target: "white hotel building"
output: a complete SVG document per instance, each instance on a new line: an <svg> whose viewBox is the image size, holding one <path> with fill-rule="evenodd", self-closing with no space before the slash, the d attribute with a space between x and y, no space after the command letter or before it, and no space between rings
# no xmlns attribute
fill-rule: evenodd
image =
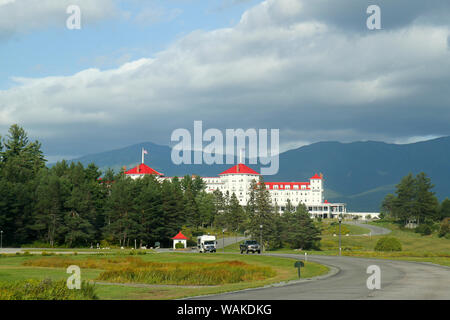
<svg viewBox="0 0 450 320"><path fill-rule="evenodd" d="M324 188L323 184L324 180L322 175L316 174L309 179L309 182L265 182L266 187L269 191L273 204L278 206L281 215L285 210L289 198L295 208L300 204L304 204L312 216L316 217L331 218L337 215L346 213L346 205L343 203L330 203L324 199ZM202 177L206 185L206 191L211 192L218 190L224 194L228 191L230 195L235 193L241 205L245 206L249 199L250 191L249 191L252 180L258 181L260 174L244 164L240 163L220 173L217 177ZM124 173L134 179L141 177L147 174L156 175L160 179L172 179L172 177L166 177L162 174L142 163L136 167Z"/></svg>

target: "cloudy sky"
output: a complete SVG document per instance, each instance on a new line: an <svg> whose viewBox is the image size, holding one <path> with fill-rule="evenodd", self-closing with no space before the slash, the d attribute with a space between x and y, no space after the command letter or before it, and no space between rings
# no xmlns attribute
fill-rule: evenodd
<svg viewBox="0 0 450 320"><path fill-rule="evenodd" d="M280 129L280 141L283 150L314 142L328 140L347 142L369 140L404 143L450 135L450 1L446 0L265 0L0 0L0 134L4 135L11 124L17 123L24 127L32 138L40 140L47 155L51 160L108 150L146 141L169 145L172 131L178 128L193 129L193 120L203 120L203 128ZM381 30L368 30L366 9L372 3L381 7ZM68 30L66 8L73 3L81 8L81 30Z"/></svg>

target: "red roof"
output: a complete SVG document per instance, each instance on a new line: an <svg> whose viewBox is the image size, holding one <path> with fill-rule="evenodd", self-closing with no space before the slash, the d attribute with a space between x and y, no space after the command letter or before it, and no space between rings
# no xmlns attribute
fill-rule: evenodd
<svg viewBox="0 0 450 320"><path fill-rule="evenodd" d="M309 179L322 179L321 175L320 177L316 172L315 175Z"/></svg>
<svg viewBox="0 0 450 320"><path fill-rule="evenodd" d="M328 200L325 200L324 203L328 204L329 203Z"/></svg>
<svg viewBox="0 0 450 320"><path fill-rule="evenodd" d="M230 174L245 174L260 175L260 174L247 166L241 163L238 164L226 170L219 174L219 175Z"/></svg>
<svg viewBox="0 0 450 320"><path fill-rule="evenodd" d="M146 165L142 163L137 166L125 172L125 174L153 174L162 176L163 174L160 173ZM139 167L139 171L138 169Z"/></svg>
<svg viewBox="0 0 450 320"><path fill-rule="evenodd" d="M188 238L181 233L181 230L176 236L171 239L176 240L188 240Z"/></svg>

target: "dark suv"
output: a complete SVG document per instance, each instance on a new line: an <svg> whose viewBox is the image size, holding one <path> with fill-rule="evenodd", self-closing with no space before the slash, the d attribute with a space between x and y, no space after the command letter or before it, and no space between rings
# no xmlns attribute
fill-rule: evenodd
<svg viewBox="0 0 450 320"><path fill-rule="evenodd" d="M244 251L245 252L248 254L250 252L254 253L257 252L258 252L259 255L261 252L261 247L257 241L255 240L247 240L240 244L240 252L242 255Z"/></svg>

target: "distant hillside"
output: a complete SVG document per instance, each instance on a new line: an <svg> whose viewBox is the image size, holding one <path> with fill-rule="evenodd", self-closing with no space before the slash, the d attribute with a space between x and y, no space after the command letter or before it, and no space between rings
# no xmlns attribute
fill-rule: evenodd
<svg viewBox="0 0 450 320"><path fill-rule="evenodd" d="M427 172L435 186L434 190L441 201L444 197L450 197L450 136L432 140L410 144L400 145L369 141L365 142L344 143L334 142L319 142L280 154L280 169L277 175L264 177L268 181L306 181L316 172L322 172L325 178L326 198L331 201L347 202L349 211L378 211L381 201L387 193L392 192L401 178L410 172L415 174L421 171ZM79 161L86 165L93 162L104 171L109 167L119 171L122 166L130 168L140 163L140 151L143 146L150 153L146 158L146 163L158 171L168 176L182 176L186 174L197 174L203 176L215 176L231 165L174 165L171 160L171 149L167 146L158 145L150 142L146 142L115 150L85 156L71 161ZM251 165L255 170L259 170L259 166Z"/></svg>
<svg viewBox="0 0 450 320"><path fill-rule="evenodd" d="M411 172L415 174L422 171L428 174L435 186L434 190L440 199L450 196L450 136L411 144L400 145L369 141L365 142L344 143L334 142L321 142L288 151L280 155L280 170L276 176L267 178L267 180L278 180L289 181L298 179L305 180L315 171L324 172L326 188L334 191L328 200L347 202L349 210L379 210L379 204L386 194L393 191L401 178Z"/></svg>

